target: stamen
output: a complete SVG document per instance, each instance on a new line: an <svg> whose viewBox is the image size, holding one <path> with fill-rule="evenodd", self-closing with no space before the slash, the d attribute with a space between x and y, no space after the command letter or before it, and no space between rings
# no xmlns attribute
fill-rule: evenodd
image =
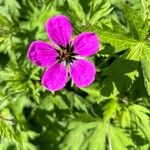
<svg viewBox="0 0 150 150"><path fill-rule="evenodd" d="M66 63L67 64L72 63L70 62L74 62L72 61L76 59L75 56L76 54L73 53L73 47L69 45L71 44L67 44L67 47L65 48L61 46L60 45L61 50L58 50L59 56L56 58L59 59L59 62L65 61Z"/></svg>

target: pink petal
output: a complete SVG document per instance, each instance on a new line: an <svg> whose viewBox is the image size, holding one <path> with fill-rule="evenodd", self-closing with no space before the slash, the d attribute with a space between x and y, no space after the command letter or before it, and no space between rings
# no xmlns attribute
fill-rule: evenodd
<svg viewBox="0 0 150 150"><path fill-rule="evenodd" d="M36 41L32 42L28 50L28 54L27 55L30 60L35 64L39 66L45 67L45 66L55 63L56 61L57 56L59 55L54 47L49 44L49 43L41 41Z"/></svg>
<svg viewBox="0 0 150 150"><path fill-rule="evenodd" d="M68 79L67 74L67 70L64 65L65 64L60 63L58 64L56 64L48 69L44 74L42 78L42 83L48 90L53 91L57 91L63 88L66 84Z"/></svg>
<svg viewBox="0 0 150 150"><path fill-rule="evenodd" d="M86 60L78 59L79 60L75 60L71 66L70 73L72 79L77 87L85 87L90 85L95 79L96 72L96 68L95 68L94 64Z"/></svg>
<svg viewBox="0 0 150 150"><path fill-rule="evenodd" d="M99 44L100 46L99 40L96 34L91 32L86 32L79 34L74 40L72 46L73 44L74 49L74 53L82 56L90 56L96 53L99 49Z"/></svg>
<svg viewBox="0 0 150 150"><path fill-rule="evenodd" d="M50 39L56 44L62 47L66 48L68 43L69 43L70 40L72 35L73 29L69 20L66 16L62 15L56 15L58 16L54 16L53 18L48 19L47 23L46 24L46 30L48 34L49 39Z"/></svg>

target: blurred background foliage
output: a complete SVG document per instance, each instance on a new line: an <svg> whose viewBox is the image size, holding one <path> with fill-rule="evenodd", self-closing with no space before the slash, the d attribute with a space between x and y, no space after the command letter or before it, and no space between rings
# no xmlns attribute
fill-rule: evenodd
<svg viewBox="0 0 150 150"><path fill-rule="evenodd" d="M150 1L146 0L0 0L0 136L0 150L73 150L150 150ZM69 17L74 28L74 36L85 31L92 31L97 33L101 42L101 49L96 56L92 56L92 61L96 63L97 73L96 81L90 86L86 88L80 89L71 86L71 82L61 91L54 93L48 91L41 85L40 80L44 70L31 64L26 57L27 50L30 44L34 40L40 40L49 41L45 31L45 21L49 18L58 14L63 14Z"/></svg>

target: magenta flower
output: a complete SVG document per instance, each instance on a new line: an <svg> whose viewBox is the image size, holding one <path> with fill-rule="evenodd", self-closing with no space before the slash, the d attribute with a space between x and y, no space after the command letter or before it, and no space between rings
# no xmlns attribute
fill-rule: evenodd
<svg viewBox="0 0 150 150"><path fill-rule="evenodd" d="M42 67L46 67L47 69L42 78L42 83L48 90L53 91L57 91L63 88L66 84L68 80L68 73L71 78L77 87L84 87L88 86L94 81L96 73L96 70L94 64L87 60L85 60L85 57L88 57L96 53L99 49L99 40L96 34L91 32L85 32L80 34L72 41L71 42L71 38L73 31L73 29L69 20L66 16L62 15L54 16L55 17L48 19L48 20L46 24L46 29L49 39L55 44L51 45L50 43L42 41L33 41L30 46L27 55L31 62L37 65Z"/></svg>

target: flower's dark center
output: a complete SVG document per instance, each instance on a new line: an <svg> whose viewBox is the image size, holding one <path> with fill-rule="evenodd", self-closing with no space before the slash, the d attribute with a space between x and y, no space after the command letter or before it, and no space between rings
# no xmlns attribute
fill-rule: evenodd
<svg viewBox="0 0 150 150"><path fill-rule="evenodd" d="M69 60L71 57L71 53L69 52L65 49L62 51L60 51L59 56L62 61L67 60Z"/></svg>
<svg viewBox="0 0 150 150"><path fill-rule="evenodd" d="M59 55L58 57L59 61L60 62L65 61L67 63L73 62L74 59L75 61L75 56L74 58L75 54L73 52L73 47L67 46L67 48L62 48L61 46L61 50L58 51Z"/></svg>

